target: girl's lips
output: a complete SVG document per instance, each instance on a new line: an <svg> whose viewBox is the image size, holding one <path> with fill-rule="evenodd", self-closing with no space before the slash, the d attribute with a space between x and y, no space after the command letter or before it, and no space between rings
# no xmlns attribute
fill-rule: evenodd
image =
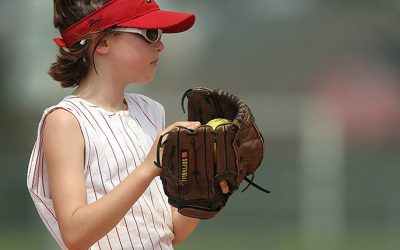
<svg viewBox="0 0 400 250"><path fill-rule="evenodd" d="M155 64L160 60L158 59L152 62L151 63L151 64Z"/></svg>

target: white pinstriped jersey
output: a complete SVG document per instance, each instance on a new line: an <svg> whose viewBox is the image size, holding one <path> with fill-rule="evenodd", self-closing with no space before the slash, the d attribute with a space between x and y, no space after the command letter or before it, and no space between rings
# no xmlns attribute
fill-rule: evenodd
<svg viewBox="0 0 400 250"><path fill-rule="evenodd" d="M147 97L137 94L124 94L128 105L127 111L110 112L96 106L81 98L72 95L64 98L60 103L45 110L39 125L37 140L33 149L29 164L27 180L28 188L41 219L60 246L66 249L61 237L50 194L47 172L42 146L42 131L44 119L50 112L60 108L65 109L75 116L81 128L85 144L84 173L86 185L88 204L93 203L109 192L123 180L131 172L142 163L150 149L157 135L165 127L164 110L161 104ZM90 249L173 249L172 244L173 235L172 230L172 218L170 206L164 193L161 181L157 176L151 183L149 187L118 224L105 236L93 245Z"/></svg>

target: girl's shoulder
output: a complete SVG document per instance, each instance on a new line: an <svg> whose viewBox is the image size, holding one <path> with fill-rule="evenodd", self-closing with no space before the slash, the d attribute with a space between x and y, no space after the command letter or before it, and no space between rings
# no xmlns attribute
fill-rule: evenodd
<svg viewBox="0 0 400 250"><path fill-rule="evenodd" d="M62 99L56 104L48 107L43 111L42 116L39 122L39 128L46 122L47 123L49 117L57 122L69 122L69 125L78 123L81 126L83 126L83 121L82 117L85 115L83 111L84 107L81 100L73 95L68 95L70 96L66 96Z"/></svg>

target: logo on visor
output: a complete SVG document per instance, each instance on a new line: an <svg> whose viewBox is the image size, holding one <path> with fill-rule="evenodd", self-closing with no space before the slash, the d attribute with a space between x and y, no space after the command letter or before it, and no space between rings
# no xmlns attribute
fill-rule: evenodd
<svg viewBox="0 0 400 250"><path fill-rule="evenodd" d="M153 2L151 1L153 0L144 0L144 2L149 3Z"/></svg>
<svg viewBox="0 0 400 250"><path fill-rule="evenodd" d="M88 21L89 26L92 27L96 26L100 23L104 21L103 17L100 17L96 19L92 19Z"/></svg>

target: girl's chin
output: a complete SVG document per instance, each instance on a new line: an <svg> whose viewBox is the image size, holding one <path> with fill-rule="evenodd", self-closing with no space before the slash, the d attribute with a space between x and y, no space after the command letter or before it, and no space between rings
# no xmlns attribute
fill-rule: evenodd
<svg viewBox="0 0 400 250"><path fill-rule="evenodd" d="M154 75L149 76L147 79L146 79L141 82L145 83L148 83L154 80Z"/></svg>
<svg viewBox="0 0 400 250"><path fill-rule="evenodd" d="M136 79L129 82L130 83L148 83L154 80L154 76L151 76L151 77L140 79L141 80Z"/></svg>

